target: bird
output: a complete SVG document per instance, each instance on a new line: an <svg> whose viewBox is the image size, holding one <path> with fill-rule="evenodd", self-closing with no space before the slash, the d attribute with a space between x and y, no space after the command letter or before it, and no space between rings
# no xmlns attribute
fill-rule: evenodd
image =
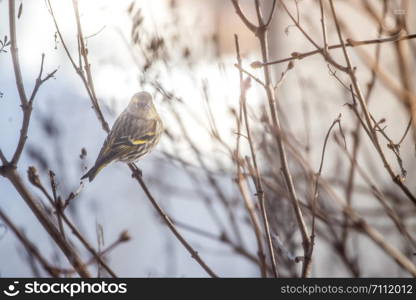
<svg viewBox="0 0 416 300"><path fill-rule="evenodd" d="M158 143L163 131L163 123L154 105L152 97L148 92L143 91L134 94L125 110L120 114L116 120L103 144L99 154L94 165L86 174L81 177L81 180L88 178L90 183L94 179L101 170L113 161L119 161L129 163L135 162L153 149Z"/></svg>

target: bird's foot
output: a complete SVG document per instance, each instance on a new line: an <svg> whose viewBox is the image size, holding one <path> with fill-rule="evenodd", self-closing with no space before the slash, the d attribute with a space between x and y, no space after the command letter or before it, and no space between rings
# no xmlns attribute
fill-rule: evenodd
<svg viewBox="0 0 416 300"><path fill-rule="evenodd" d="M142 171L138 166L137 168L137 172L140 177L143 177L143 172Z"/></svg>
<svg viewBox="0 0 416 300"><path fill-rule="evenodd" d="M132 166L134 171L132 175L132 177L136 177L141 178L143 177L143 173L141 169L134 164L130 165Z"/></svg>

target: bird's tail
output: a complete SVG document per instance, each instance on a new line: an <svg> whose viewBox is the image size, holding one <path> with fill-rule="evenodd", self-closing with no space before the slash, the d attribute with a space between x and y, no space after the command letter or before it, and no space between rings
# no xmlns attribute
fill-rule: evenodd
<svg viewBox="0 0 416 300"><path fill-rule="evenodd" d="M88 178L90 183L96 176L108 163L109 162L96 162L96 163L86 174L81 177L81 180Z"/></svg>

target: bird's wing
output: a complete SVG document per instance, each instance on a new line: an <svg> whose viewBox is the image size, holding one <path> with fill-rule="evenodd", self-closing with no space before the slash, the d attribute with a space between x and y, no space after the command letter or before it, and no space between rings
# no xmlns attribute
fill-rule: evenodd
<svg viewBox="0 0 416 300"><path fill-rule="evenodd" d="M125 153L131 152L132 146L145 144L157 134L159 129L157 120L152 119L152 120L143 119L127 120L127 116L120 116L113 125L113 127L105 141L98 157L96 161L114 159Z"/></svg>
<svg viewBox="0 0 416 300"><path fill-rule="evenodd" d="M123 135L121 134L117 135L113 142L113 146L121 146L125 145L128 146L146 144L150 140L157 134L158 134L157 129L157 121L152 119L153 120L141 119L137 119L129 125L130 126L121 132L128 133Z"/></svg>

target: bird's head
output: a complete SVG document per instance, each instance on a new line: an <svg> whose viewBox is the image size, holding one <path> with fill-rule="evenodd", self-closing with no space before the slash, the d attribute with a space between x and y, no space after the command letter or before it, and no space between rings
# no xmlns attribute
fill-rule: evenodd
<svg viewBox="0 0 416 300"><path fill-rule="evenodd" d="M155 110L152 97L148 92L143 91L135 94L133 96L129 104L128 108L127 108L129 112L135 115L139 115L143 116L148 117L151 112Z"/></svg>

